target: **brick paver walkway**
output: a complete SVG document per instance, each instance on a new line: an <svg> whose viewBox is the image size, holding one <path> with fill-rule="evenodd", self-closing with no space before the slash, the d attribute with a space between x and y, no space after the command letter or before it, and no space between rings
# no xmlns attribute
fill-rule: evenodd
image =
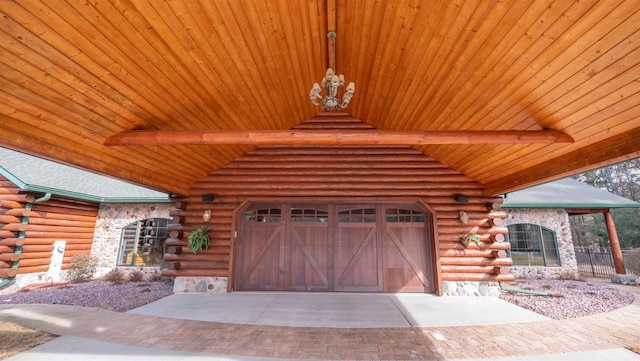
<svg viewBox="0 0 640 361"><path fill-rule="evenodd" d="M633 304L611 312L577 319L494 325L404 328L382 328L360 329L291 327L232 324L163 318L121 313L99 309L57 305L0 305L0 319L60 335L70 335L102 341L160 349L230 355L298 359L404 359L482 358L490 357L536 355L555 353L600 350L640 345L640 293L635 286Z"/></svg>

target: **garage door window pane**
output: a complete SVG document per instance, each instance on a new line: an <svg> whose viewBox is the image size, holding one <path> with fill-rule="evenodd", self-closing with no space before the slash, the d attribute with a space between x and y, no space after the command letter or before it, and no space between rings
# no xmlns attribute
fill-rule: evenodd
<svg viewBox="0 0 640 361"><path fill-rule="evenodd" d="M362 223L376 223L376 212L375 208L366 208L364 209L356 209L341 211L338 216L339 222Z"/></svg>
<svg viewBox="0 0 640 361"><path fill-rule="evenodd" d="M280 222L282 213L281 209L277 208L267 208L263 209L259 209L245 212L243 217L245 222L256 222L260 223L273 222Z"/></svg>
<svg viewBox="0 0 640 361"><path fill-rule="evenodd" d="M296 208L291 208L291 222L328 222L328 212L323 210L312 209Z"/></svg>
<svg viewBox="0 0 640 361"><path fill-rule="evenodd" d="M424 222L424 215L422 212L408 209L394 209L390 208L386 210L386 222L398 223L397 222L403 223L420 222Z"/></svg>

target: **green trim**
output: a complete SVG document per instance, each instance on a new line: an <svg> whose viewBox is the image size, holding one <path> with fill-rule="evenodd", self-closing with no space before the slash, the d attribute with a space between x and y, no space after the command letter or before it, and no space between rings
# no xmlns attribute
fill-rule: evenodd
<svg viewBox="0 0 640 361"><path fill-rule="evenodd" d="M167 203L171 202L170 198L168 194L164 197L153 198L149 197L133 197L129 198L125 197L103 197L69 191L46 187L31 185L26 185L19 187L22 189L34 192L49 193L64 197L100 203Z"/></svg>
<svg viewBox="0 0 640 361"><path fill-rule="evenodd" d="M18 178L10 172L4 168L0 166L0 174L2 175L10 181L17 186L22 189L25 189L27 186L27 184L23 182Z"/></svg>
<svg viewBox="0 0 640 361"><path fill-rule="evenodd" d="M17 276L10 276L1 281L0 282L0 289L6 286L12 282ZM30 217L27 212L27 215L21 217L21 225L28 225ZM16 246L14 250L14 254L22 255L23 251L23 246ZM21 257L17 261L13 261L11 268L13 270L18 270ZM26 232L27 231L23 230L19 232L18 239L26 239ZM37 200L36 201L27 203L25 205L25 209L29 211L31 210L33 205ZM49 199L52 193L47 193L42 197L37 199L44 201Z"/></svg>
<svg viewBox="0 0 640 361"><path fill-rule="evenodd" d="M82 193L35 185L25 183L13 174L3 167L0 166L0 174L21 189L27 191L43 193L51 193L59 196L98 203L170 203L171 201L169 193L164 197L103 197Z"/></svg>
<svg viewBox="0 0 640 361"><path fill-rule="evenodd" d="M630 203L626 204L618 203L605 204L591 203L507 203L502 205L503 208L561 208L570 209L574 208L585 209L591 209L614 208L640 208L640 204L636 204Z"/></svg>

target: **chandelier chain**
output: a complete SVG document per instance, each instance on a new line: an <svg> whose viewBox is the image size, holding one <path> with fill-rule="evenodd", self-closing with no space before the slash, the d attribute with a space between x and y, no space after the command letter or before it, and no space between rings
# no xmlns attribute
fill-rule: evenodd
<svg viewBox="0 0 640 361"><path fill-rule="evenodd" d="M355 91L355 84L351 82L344 88L345 81L343 74L335 74L335 45L336 31L331 31L327 33L328 41L328 45L329 67L324 78L322 79L321 84L314 83L309 95L311 103L328 111L336 110L339 111L347 107ZM338 98L342 95L342 99Z"/></svg>

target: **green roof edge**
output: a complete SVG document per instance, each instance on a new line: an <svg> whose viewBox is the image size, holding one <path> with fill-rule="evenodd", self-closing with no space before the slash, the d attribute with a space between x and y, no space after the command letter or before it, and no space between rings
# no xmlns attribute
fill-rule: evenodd
<svg viewBox="0 0 640 361"><path fill-rule="evenodd" d="M21 189L25 189L27 186L27 184L23 182L9 171L4 168L0 166L0 174L6 178Z"/></svg>
<svg viewBox="0 0 640 361"><path fill-rule="evenodd" d="M546 203L540 204L542 203L510 203L508 204L503 204L501 208L557 208L570 209L574 208L587 209L596 209L619 208L640 208L640 204L606 204L600 205L592 203L572 203L566 204Z"/></svg>
<svg viewBox="0 0 640 361"><path fill-rule="evenodd" d="M60 196L99 203L167 203L171 202L169 195L165 197L159 198L146 197L138 198L115 198L94 196L86 194L52 188L30 185L25 185L21 187L21 189L35 192L50 193Z"/></svg>

